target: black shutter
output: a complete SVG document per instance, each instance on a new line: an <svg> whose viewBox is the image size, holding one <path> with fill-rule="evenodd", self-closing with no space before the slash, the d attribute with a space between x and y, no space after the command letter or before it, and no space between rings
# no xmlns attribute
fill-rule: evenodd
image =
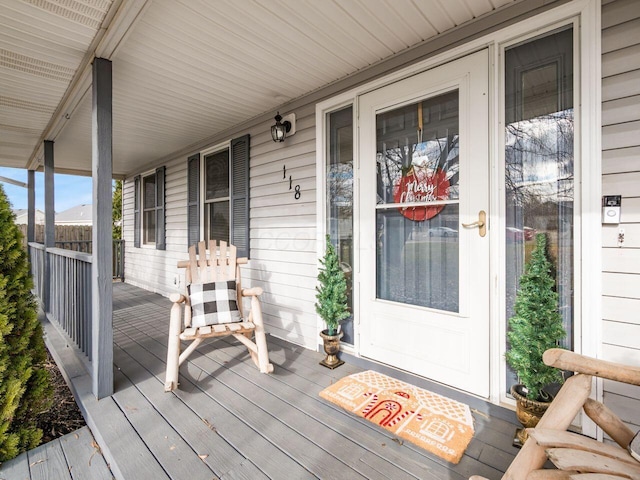
<svg viewBox="0 0 640 480"><path fill-rule="evenodd" d="M249 257L249 180L250 136L248 135L231 140L231 164L230 173L231 177L230 206L231 211L230 234L230 242L237 247L237 255L243 257Z"/></svg>
<svg viewBox="0 0 640 480"><path fill-rule="evenodd" d="M140 190L141 178L139 174L138 176L134 177L134 247L140 247L141 233L141 226L140 197Z"/></svg>
<svg viewBox="0 0 640 480"><path fill-rule="evenodd" d="M166 229L165 210L165 175L166 167L163 166L156 169L156 176L155 180L156 190L156 234L155 236L156 240L155 244L157 250L166 250L166 239L165 233Z"/></svg>
<svg viewBox="0 0 640 480"><path fill-rule="evenodd" d="M200 154L198 153L188 158L188 186L187 199L188 247L192 245L197 244L200 239Z"/></svg>

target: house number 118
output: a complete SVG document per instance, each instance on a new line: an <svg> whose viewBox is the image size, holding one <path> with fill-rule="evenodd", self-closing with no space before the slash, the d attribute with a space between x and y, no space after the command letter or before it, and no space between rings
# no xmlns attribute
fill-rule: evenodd
<svg viewBox="0 0 640 480"><path fill-rule="evenodd" d="M301 189L300 185L296 185L293 188L293 184L292 177L290 174L289 179L289 190L295 189L294 190L294 199L299 200L301 196ZM286 166L287 165L283 166L283 179L287 180L286 179Z"/></svg>

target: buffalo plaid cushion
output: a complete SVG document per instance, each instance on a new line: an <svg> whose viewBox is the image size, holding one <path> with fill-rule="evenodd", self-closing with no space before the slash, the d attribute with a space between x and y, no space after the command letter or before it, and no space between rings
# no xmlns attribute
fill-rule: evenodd
<svg viewBox="0 0 640 480"><path fill-rule="evenodd" d="M188 289L192 311L192 327L199 327L209 325L234 322L238 322L242 320L237 304L236 287L236 281L224 281L189 285Z"/></svg>

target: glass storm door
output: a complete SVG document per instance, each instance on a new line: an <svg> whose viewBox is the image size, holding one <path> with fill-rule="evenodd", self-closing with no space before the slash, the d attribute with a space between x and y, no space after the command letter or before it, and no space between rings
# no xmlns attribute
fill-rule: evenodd
<svg viewBox="0 0 640 480"><path fill-rule="evenodd" d="M488 115L488 53L482 51L366 94L359 98L361 291L360 296L360 351L362 355L483 397L489 397L489 242L484 215L489 208Z"/></svg>

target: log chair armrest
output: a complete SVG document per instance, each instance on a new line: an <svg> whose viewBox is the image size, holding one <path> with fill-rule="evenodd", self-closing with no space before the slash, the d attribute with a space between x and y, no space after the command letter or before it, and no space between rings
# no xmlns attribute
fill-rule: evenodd
<svg viewBox="0 0 640 480"><path fill-rule="evenodd" d="M242 296L253 296L257 297L263 293L263 289L260 287L252 287L254 288L242 289Z"/></svg>
<svg viewBox="0 0 640 480"><path fill-rule="evenodd" d="M630 384L640 386L640 367L636 367L584 356L571 351L557 348L553 348L544 352L543 357L544 364L560 369L577 372Z"/></svg>
<svg viewBox="0 0 640 480"><path fill-rule="evenodd" d="M174 294L170 294L169 298L171 302L176 303L186 303L187 299L185 295L178 293L172 293Z"/></svg>

